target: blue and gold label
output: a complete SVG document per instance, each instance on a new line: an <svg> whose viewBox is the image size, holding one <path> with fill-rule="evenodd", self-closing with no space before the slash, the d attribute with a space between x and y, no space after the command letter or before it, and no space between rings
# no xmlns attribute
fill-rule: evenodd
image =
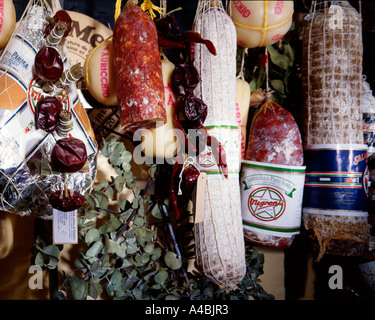
<svg viewBox="0 0 375 320"><path fill-rule="evenodd" d="M319 145L305 148L305 156L306 170L304 198L304 207L309 208L335 210L346 210L361 211L366 210L368 197L368 172L367 149L366 145Z"/></svg>

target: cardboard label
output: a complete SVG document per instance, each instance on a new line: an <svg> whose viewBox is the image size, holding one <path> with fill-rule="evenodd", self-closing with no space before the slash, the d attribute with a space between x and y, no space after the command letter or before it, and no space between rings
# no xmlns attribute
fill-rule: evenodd
<svg viewBox="0 0 375 320"><path fill-rule="evenodd" d="M78 244L78 226L77 211L64 212L54 209L53 210L53 244Z"/></svg>
<svg viewBox="0 0 375 320"><path fill-rule="evenodd" d="M196 224L204 221L204 211L205 197L206 183L207 175L205 172L201 172L197 179L196 192L195 213L195 222Z"/></svg>

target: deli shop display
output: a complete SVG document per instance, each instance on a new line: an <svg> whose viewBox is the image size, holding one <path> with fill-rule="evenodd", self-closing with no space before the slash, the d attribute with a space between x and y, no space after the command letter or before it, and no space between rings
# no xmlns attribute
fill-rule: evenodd
<svg viewBox="0 0 375 320"><path fill-rule="evenodd" d="M128 0L103 1L99 11L97 1L92 2L93 12L81 4L57 0L2 0L0 6L0 269L8 269L20 247L27 250L27 266L18 264L14 271L34 267L41 269L46 289L39 291L43 299L84 300L210 300L334 299L361 300L375 297L374 166L375 105L373 69L370 63L374 5L357 1L214 1ZM334 292L329 282L322 284L332 265L344 269L344 287ZM15 281L26 288L18 297L33 297L29 277ZM11 281L3 275L0 284L0 298L7 295ZM23 241L19 231L22 225L33 236L32 242ZM310 281L313 289L303 297L297 290ZM303 264L309 274L306 278L295 270Z"/></svg>

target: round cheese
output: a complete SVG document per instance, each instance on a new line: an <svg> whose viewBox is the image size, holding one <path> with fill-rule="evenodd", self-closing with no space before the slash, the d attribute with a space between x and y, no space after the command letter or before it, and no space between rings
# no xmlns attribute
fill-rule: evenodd
<svg viewBox="0 0 375 320"><path fill-rule="evenodd" d="M83 65L85 61L91 50L95 48L106 39L112 35L112 30L106 26L95 19L84 14L79 13L74 11L68 11L73 23L72 24L72 31L68 34L65 45L69 53L69 56L73 63L77 63L79 62Z"/></svg>
<svg viewBox="0 0 375 320"><path fill-rule="evenodd" d="M292 23L292 18L294 10L293 1L230 1L230 5L228 9L230 15L236 27L237 33L237 44L245 48L266 47L280 40L289 30Z"/></svg>
<svg viewBox="0 0 375 320"><path fill-rule="evenodd" d="M16 13L14 5L12 0L0 0L0 49L3 49L5 47L14 31L16 24Z"/></svg>
<svg viewBox="0 0 375 320"><path fill-rule="evenodd" d="M91 52L87 58L85 64L85 75L86 85L90 93L96 100L104 105L109 106L117 105L116 87L115 85L113 67L113 49L112 40L105 40Z"/></svg>

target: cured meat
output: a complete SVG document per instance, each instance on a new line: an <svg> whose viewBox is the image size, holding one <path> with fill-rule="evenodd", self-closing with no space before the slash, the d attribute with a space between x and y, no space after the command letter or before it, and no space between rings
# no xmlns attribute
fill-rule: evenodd
<svg viewBox="0 0 375 320"><path fill-rule="evenodd" d="M125 131L135 131L141 128L151 129L166 123L166 115L164 91L160 53L159 52L157 32L155 24L147 14L137 5L133 1L128 1L124 7L114 26L113 39L113 53L114 69L121 127Z"/></svg>
<svg viewBox="0 0 375 320"><path fill-rule="evenodd" d="M217 56L212 55L205 46L195 46L194 64L199 72L201 80L194 91L196 96L206 104L208 109L205 125L210 135L218 139L224 147L227 161L228 179L221 179L218 174L208 173L205 184L203 217L203 221L196 223L194 228L196 251L196 263L199 270L210 280L231 290L236 290L246 272L245 249L241 218L240 195L240 190L238 178L239 150L234 142L238 137L236 118L236 33L234 24L223 8L221 1L208 1L202 0L198 2L197 10L192 29L200 34L202 38L212 42L217 51ZM201 153L197 161L203 171L208 172L212 160L208 154ZM192 201L196 204L196 198ZM220 131L224 127L228 128Z"/></svg>
<svg viewBox="0 0 375 320"><path fill-rule="evenodd" d="M262 107L254 118L251 125L250 134L245 159L259 162L281 164L295 166L299 166L303 165L303 149L300 131L293 117L289 112L273 101L268 100Z"/></svg>
<svg viewBox="0 0 375 320"><path fill-rule="evenodd" d="M254 117L251 125L247 148L241 176L242 186L242 211L244 227L244 235L247 240L259 244L273 247L284 248L290 247L295 237L299 232L301 221L302 201L305 167L302 167L304 161L302 141L298 126L290 113L272 100L267 100Z"/></svg>
<svg viewBox="0 0 375 320"><path fill-rule="evenodd" d="M367 147L364 143L363 130L363 99L362 95L363 63L362 19L360 13L347 1L312 1L309 17L302 38L302 80L304 100L302 112L304 121L302 123L307 171L305 189L303 215L303 223L307 232L316 245L318 262L326 254L357 256L363 255L369 244L370 230L367 208L368 199L367 182ZM358 172L359 178L357 184L348 182L353 172ZM321 178L331 182L319 185L314 181ZM353 159L363 159L358 161Z"/></svg>

